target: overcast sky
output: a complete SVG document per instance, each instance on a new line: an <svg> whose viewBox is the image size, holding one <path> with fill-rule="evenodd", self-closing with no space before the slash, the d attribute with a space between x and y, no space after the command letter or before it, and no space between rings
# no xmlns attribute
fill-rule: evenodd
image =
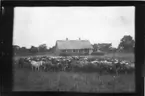
<svg viewBox="0 0 145 96"><path fill-rule="evenodd" d="M47 44L48 48L53 46L54 45L55 45L56 40L64 40L67 38L73 40L75 40L79 38L89 40L92 44L97 43L112 43L112 47L117 47L120 42L120 39L125 35L131 35L134 39L135 35L135 21L135 8L133 7L16 7L14 10L14 28L13 43L22 47L23 46L30 48L32 44L33 46L37 46L44 43Z"/></svg>

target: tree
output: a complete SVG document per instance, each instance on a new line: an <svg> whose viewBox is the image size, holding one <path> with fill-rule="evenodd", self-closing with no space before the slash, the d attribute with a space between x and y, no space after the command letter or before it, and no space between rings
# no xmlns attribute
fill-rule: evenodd
<svg viewBox="0 0 145 96"><path fill-rule="evenodd" d="M93 46L92 44L94 51L96 51L98 50L98 44L94 44Z"/></svg>
<svg viewBox="0 0 145 96"><path fill-rule="evenodd" d="M20 53L28 53L29 50L25 47L21 47L20 49Z"/></svg>
<svg viewBox="0 0 145 96"><path fill-rule="evenodd" d="M30 50L29 48L30 53L37 53L38 52L38 48L33 46L31 46Z"/></svg>
<svg viewBox="0 0 145 96"><path fill-rule="evenodd" d="M13 45L13 52L15 56L20 50L20 47L17 45Z"/></svg>
<svg viewBox="0 0 145 96"><path fill-rule="evenodd" d="M52 46L51 49L50 47L48 51L50 52L54 52L55 50L55 46Z"/></svg>
<svg viewBox="0 0 145 96"><path fill-rule="evenodd" d="M39 48L39 52L43 52L47 51L47 45L45 44L41 44L40 46L39 44L38 50Z"/></svg>
<svg viewBox="0 0 145 96"><path fill-rule="evenodd" d="M17 51L21 48L17 45L13 45L13 50L15 51Z"/></svg>
<svg viewBox="0 0 145 96"><path fill-rule="evenodd" d="M130 52L134 50L135 41L133 39L130 35L125 35L120 41L120 43L118 47L118 50L126 51Z"/></svg>

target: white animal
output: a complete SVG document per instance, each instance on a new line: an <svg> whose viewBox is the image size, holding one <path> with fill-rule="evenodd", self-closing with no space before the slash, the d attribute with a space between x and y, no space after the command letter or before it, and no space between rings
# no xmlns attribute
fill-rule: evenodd
<svg viewBox="0 0 145 96"><path fill-rule="evenodd" d="M93 61L90 63L99 63L99 61Z"/></svg>
<svg viewBox="0 0 145 96"><path fill-rule="evenodd" d="M33 61L29 60L31 65L32 65L32 69L33 71L33 67L38 70L39 70L39 68L43 63L43 61L41 61L37 62L32 60Z"/></svg>

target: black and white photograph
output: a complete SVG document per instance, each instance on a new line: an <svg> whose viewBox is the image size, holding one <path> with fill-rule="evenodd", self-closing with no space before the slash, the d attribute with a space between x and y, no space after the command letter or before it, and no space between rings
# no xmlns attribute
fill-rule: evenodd
<svg viewBox="0 0 145 96"><path fill-rule="evenodd" d="M115 92L113 93L122 92L135 92L135 56L134 52L135 46L135 7L131 6L103 6L97 7L91 6L67 6L65 7L15 7L14 10L13 37L13 77L14 81L13 86L13 91L39 91L72 92L102 93Z"/></svg>

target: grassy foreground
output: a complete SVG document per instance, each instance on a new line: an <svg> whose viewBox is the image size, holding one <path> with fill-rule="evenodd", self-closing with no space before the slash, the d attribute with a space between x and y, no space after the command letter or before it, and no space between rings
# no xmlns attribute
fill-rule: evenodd
<svg viewBox="0 0 145 96"><path fill-rule="evenodd" d="M114 78L113 76L115 75L100 75L97 73L86 73L76 72L78 73L72 72L45 72L39 71L41 72L36 71L32 71L27 69L15 69L14 67L14 83L13 90L16 91L68 91L87 92L134 92L135 90L135 75L133 74L123 74L116 77ZM113 57L127 60L134 61L134 54L132 54L116 53L115 55L110 53L111 54L107 54L104 56L88 56L91 58L100 58ZM16 59L20 58L20 56L18 57L13 57ZM41 56L43 56L42 54Z"/></svg>
<svg viewBox="0 0 145 96"><path fill-rule="evenodd" d="M63 72L45 72L39 71L41 72L36 71L36 72L28 70L29 69L18 69L14 71L14 85L13 90L16 91L59 91L69 91L88 92L131 92L135 91L135 79L134 74L122 75L120 75L114 78L113 75L103 75L101 76L97 73L87 73Z"/></svg>

